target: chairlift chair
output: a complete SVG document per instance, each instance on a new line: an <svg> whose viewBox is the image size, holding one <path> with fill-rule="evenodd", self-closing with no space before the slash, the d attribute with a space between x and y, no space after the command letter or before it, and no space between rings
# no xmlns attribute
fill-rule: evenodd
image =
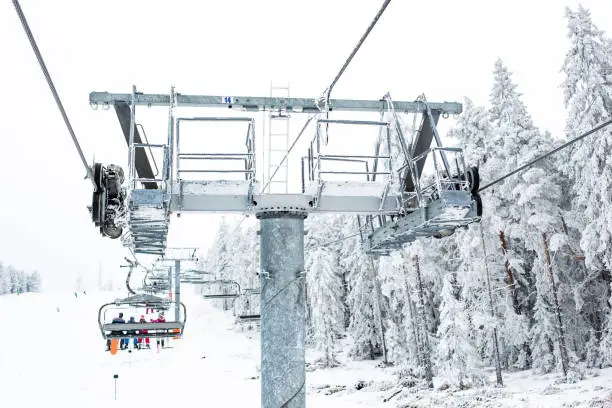
<svg viewBox="0 0 612 408"><path fill-rule="evenodd" d="M180 304L183 310L181 316L177 317L175 321L138 323L104 323L107 319L107 313L111 310L128 312L132 309L137 308L151 308L164 311L172 309L177 302L155 296L143 294L140 294L122 299L118 299L113 302L102 305L99 310L98 315L98 321L100 330L104 339L108 339L119 338L123 339L142 338L179 337L183 335L186 321L186 307L181 301ZM146 329L145 333L141 332Z"/></svg>
<svg viewBox="0 0 612 408"><path fill-rule="evenodd" d="M180 280L181 283L198 284L202 284L207 282L208 281L200 277L181 277Z"/></svg>
<svg viewBox="0 0 612 408"><path fill-rule="evenodd" d="M231 280L211 280L201 283L203 284L202 293L202 297L205 299L235 299L239 297L241 293L241 289L239 283L235 281Z"/></svg>
<svg viewBox="0 0 612 408"><path fill-rule="evenodd" d="M241 309L237 314L237 319L239 323L246 323L259 322L261 318L260 307L256 307L252 304L257 303L257 306L259 306L258 302L254 302L250 300L254 295L258 301L261 289L257 288L247 288L242 291L241 295L246 301L246 307ZM243 306L244 306L244 302L238 302Z"/></svg>
<svg viewBox="0 0 612 408"><path fill-rule="evenodd" d="M204 271L191 270L181 274L180 281L181 283L204 284L210 280L204 277L204 275L211 275L212 273Z"/></svg>

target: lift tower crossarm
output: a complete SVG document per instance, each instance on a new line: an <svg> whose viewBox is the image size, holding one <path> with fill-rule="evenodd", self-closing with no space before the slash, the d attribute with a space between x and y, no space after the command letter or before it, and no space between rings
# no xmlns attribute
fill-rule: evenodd
<svg viewBox="0 0 612 408"><path fill-rule="evenodd" d="M237 96L187 95L177 94L177 106L192 107L225 108L252 111L273 111L284 110L299 113L321 112L314 98L285 98ZM365 100L331 99L329 105L329 109L335 111L378 112L385 110L387 106L384 100ZM118 103L130 103L132 95L125 93L91 92L89 99L92 105L114 105ZM135 104L147 106L168 106L170 102L170 94L151 94L135 93ZM396 111L402 113L417 113L426 111L426 104L419 101L394 101L393 103ZM428 102L429 108L433 111L438 111L443 114L460 114L462 110L462 104L454 102L446 102L438 103Z"/></svg>

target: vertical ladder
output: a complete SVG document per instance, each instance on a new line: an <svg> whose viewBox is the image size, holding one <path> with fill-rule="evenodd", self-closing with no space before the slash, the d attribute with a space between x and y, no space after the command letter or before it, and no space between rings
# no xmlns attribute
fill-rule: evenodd
<svg viewBox="0 0 612 408"><path fill-rule="evenodd" d="M268 124L267 128L268 136L268 166L268 177L274 176L270 181L267 188L267 193L288 193L288 157L281 165L281 161L287 154L289 149L290 117L286 111L281 110L271 111L268 117ZM270 95L271 98L285 99L290 97L290 92L289 83L285 86L275 86L271 82Z"/></svg>

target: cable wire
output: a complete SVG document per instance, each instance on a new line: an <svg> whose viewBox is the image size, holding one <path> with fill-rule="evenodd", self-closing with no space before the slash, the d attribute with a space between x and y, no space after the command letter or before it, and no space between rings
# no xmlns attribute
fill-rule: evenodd
<svg viewBox="0 0 612 408"><path fill-rule="evenodd" d="M360 48L363 43L378 21L389 4L391 0L385 0L383 5L376 15L374 19L370 24L365 33L363 34L358 43L354 48L340 70L324 93L326 94L326 102L329 104L330 95L335 85L342 75ZM275 170L266 183L262 190L263 192L267 188L271 181L287 158L299 139L314 116L311 115L294 141L285 155L277 166Z"/></svg>
<svg viewBox="0 0 612 408"><path fill-rule="evenodd" d="M326 91L326 99L329 103L330 96L333 89L335 85L342 75L366 39L386 9L389 4L391 0L385 0L381 8L376 15L364 34L363 34L358 43L354 48L349 56L336 76L333 80L331 84Z"/></svg>
<svg viewBox="0 0 612 408"><path fill-rule="evenodd" d="M86 160L71 124L48 71L42 57L37 45L18 0L13 0L13 3L20 20L41 68L61 114L82 162L86 170L88 178L90 179L94 187L97 188L92 171Z"/></svg>
<svg viewBox="0 0 612 408"><path fill-rule="evenodd" d="M479 192L484 190L494 185L519 172L550 156L567 147L604 128L612 124L612 119L607 121L600 124L588 131L556 148L516 169L497 179L480 188Z"/></svg>

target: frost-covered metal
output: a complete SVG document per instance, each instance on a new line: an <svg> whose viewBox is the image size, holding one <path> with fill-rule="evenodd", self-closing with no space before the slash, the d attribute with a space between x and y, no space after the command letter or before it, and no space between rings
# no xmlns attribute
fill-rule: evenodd
<svg viewBox="0 0 612 408"><path fill-rule="evenodd" d="M289 179L289 166L288 155L290 144L290 122L291 114L281 108L277 110L269 112L267 116L267 124L266 128L268 139L268 144L266 160L267 162L267 176L264 178L268 180L266 191L268 193L288 193ZM278 99L282 101L290 98L290 88L288 83L286 86L275 86L271 84L270 93L270 97Z"/></svg>
<svg viewBox="0 0 612 408"><path fill-rule="evenodd" d="M303 224L307 214L328 213L352 213L360 216L364 249L371 254L386 254L420 237L442 237L450 235L457 228L479 220L480 210L477 183L474 170L465 168L461 149L443 147L437 129L439 118L461 113L461 104L452 102L434 103L421 98L414 101L393 101L389 94L378 100L349 100L327 99L323 105L315 98L283 98L183 95L171 90L169 95L137 93L134 87L132 94L91 93L90 102L95 105L115 105L130 150L123 241L137 253L155 253L172 259L165 247L170 214L190 212L255 214L261 221L261 290L258 313L239 314L239 321L261 321L262 407L305 407L305 312ZM315 124L314 138L302 162L303 190L297 194L279 194L262 191L256 173L256 127L253 113L263 110L288 114L305 113L311 115L304 128L310 123ZM142 105L150 107L165 106L169 108L167 143L159 145L139 142L137 136L145 131L135 123L135 107ZM215 152L183 147L181 132L186 122L195 123L214 123L225 128L210 136L223 151ZM329 140L341 140L341 148L360 146L355 141L362 129L372 130L376 136L374 151L354 152L325 152ZM181 116L177 113L184 108L222 108L248 112L243 116ZM422 119L420 127L412 134L406 136L399 115L408 113L418 114ZM329 118L332 112L377 113L380 120ZM244 125L240 149L229 149L230 124ZM161 173L154 177L150 157L153 149L161 150ZM433 176L427 180L423 176L426 160L433 169ZM257 294L243 292L239 299L253 299ZM336 126L346 129L342 134L329 130ZM235 293L219 293L219 296L235 297ZM340 162L340 170L327 167ZM129 122L124 113L129 105ZM219 297L211 292L209 298ZM177 273L176 285L181 281Z"/></svg>
<svg viewBox="0 0 612 408"><path fill-rule="evenodd" d="M261 317L261 297L260 299L261 289L257 288L245 288L240 295L237 302L234 305L236 317L239 323L259 322Z"/></svg>
<svg viewBox="0 0 612 408"><path fill-rule="evenodd" d="M208 280L203 282L202 283L202 287L201 294L204 299L235 299L241 296L241 288L238 282L231 280Z"/></svg>
<svg viewBox="0 0 612 408"><path fill-rule="evenodd" d="M283 407L292 408L305 408L305 352L306 300L304 276L304 226L305 212L264 212L257 215L260 220L261 259L261 395L263 408L273 408Z"/></svg>
<svg viewBox="0 0 612 408"><path fill-rule="evenodd" d="M158 259L158 264L171 264L174 268L174 297L176 302L175 309L175 319L180 320L180 309L179 305L181 300L181 292L180 285L182 280L181 277L181 262L197 262L198 258L196 256L197 248L185 247L176 247L172 248L167 248L165 256ZM170 271L169 281L172 280Z"/></svg>

